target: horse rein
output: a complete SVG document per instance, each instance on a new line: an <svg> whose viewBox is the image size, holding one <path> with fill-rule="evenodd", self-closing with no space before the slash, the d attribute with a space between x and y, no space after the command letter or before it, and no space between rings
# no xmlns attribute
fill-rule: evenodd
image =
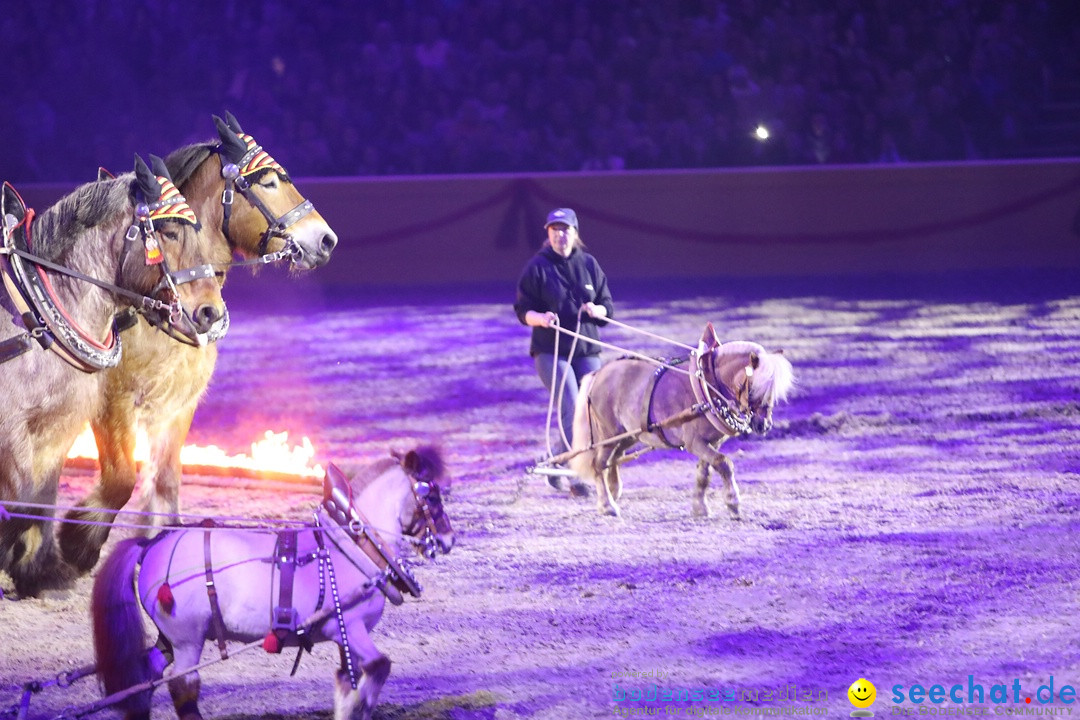
<svg viewBox="0 0 1080 720"><path fill-rule="evenodd" d="M380 570L380 574L373 579L380 590L386 594L385 582L389 581L400 589L419 598L423 589L405 566L403 560L387 550L385 542L377 530L352 503L352 499L335 487L322 506L328 516L340 527ZM411 528L404 528L406 537L421 547L424 555L429 558L435 557L435 523L427 500L433 488L433 484L413 478L411 485L414 500L418 508L423 510L425 518L423 538L416 538Z"/></svg>

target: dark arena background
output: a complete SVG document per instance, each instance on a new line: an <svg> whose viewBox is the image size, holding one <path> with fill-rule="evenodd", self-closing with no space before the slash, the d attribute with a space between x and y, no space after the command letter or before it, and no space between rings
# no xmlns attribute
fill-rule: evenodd
<svg viewBox="0 0 1080 720"><path fill-rule="evenodd" d="M1080 12L1073 0L563 2L416 0L393 2L42 2L6 6L0 25L6 72L0 174L40 211L104 167L128 171L133 153L160 155L215 135L210 115L230 112L277 159L340 237L329 264L309 272L233 269L224 290L232 323L187 442L242 453L268 430L310 440L317 463L356 467L418 441L440 445L454 482L445 504L458 536L452 552L417 568L424 596L387 609L371 637L394 664L373 717L440 720L677 715L850 715L849 686L862 678L877 686L873 714L1073 714L1080 660ZM693 346L709 321L721 336L784 349L798 381L769 434L725 443L742 492L742 519L730 519L715 487L710 519L690 517L694 458L678 451L653 451L625 465L621 519L598 515L594 498L573 498L526 471L544 456L547 397L528 355L528 333L511 310L518 273L543 240L546 212L565 205L578 211L582 237L609 277L618 321ZM95 680L51 681L94 660L88 611L93 572L68 591L17 600L8 575L0 576L0 716L59 717L102 696ZM290 675L294 654L245 653L202 670L201 710L207 718L331 718L337 650L323 643ZM183 511L195 516L308 519L322 489L313 482L189 470L181 492ZM93 466L71 462L60 481L59 505L75 504L96 482ZM661 340L605 327L604 341L652 356L676 352ZM173 716L166 689L155 692L153 717Z"/></svg>

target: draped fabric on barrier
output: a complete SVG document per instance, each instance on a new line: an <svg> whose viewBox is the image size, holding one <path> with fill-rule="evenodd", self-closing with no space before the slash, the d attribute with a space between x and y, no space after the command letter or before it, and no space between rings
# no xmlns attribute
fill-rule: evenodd
<svg viewBox="0 0 1080 720"><path fill-rule="evenodd" d="M823 243L858 243L906 239L972 228L1009 216L1025 212L1053 199L1073 194L1080 188L1080 174L1045 190L1024 194L1022 188L1016 199L1000 205L953 218L932 222L920 222L918 217L909 218L910 224L899 227L879 227L856 231L775 233L735 233L723 231L707 231L648 221L630 215L614 213L599 206L588 205L546 190L544 186L532 179L511 179L498 191L483 199L424 222L408 224L377 234L360 234L356 239L363 243L397 242L437 230L476 215L489 208L507 205L500 229L506 231L496 234L496 244L501 247L512 246L518 239L512 234L518 222L527 237L536 235L535 220L553 207L573 206L579 215L618 228L642 231L661 237L674 237L693 242L723 244L766 244L800 242Z"/></svg>
<svg viewBox="0 0 1080 720"><path fill-rule="evenodd" d="M492 280L512 284L526 259L543 242L543 216L554 206L574 207L580 219L582 237L614 279L627 278L903 273L957 269L1080 268L1080 240L1072 229L1080 204L1080 159L961 164L772 168L725 170L423 177L303 179L304 190L342 238L332 262L318 273L320 282L335 285L439 284Z"/></svg>

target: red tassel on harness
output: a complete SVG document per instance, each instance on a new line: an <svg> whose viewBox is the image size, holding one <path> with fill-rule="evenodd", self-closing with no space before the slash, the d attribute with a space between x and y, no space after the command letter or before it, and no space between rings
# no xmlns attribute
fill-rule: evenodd
<svg viewBox="0 0 1080 720"><path fill-rule="evenodd" d="M175 605L175 599L168 582L164 582L159 588L157 594L157 598L160 605L166 612L171 613Z"/></svg>
<svg viewBox="0 0 1080 720"><path fill-rule="evenodd" d="M277 654L281 652L282 648L280 640L275 632L271 630L266 635L262 644L263 649L268 653Z"/></svg>

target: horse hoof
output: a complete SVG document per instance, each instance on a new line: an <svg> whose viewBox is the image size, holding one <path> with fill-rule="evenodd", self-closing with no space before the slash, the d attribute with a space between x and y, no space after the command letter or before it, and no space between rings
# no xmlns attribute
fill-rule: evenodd
<svg viewBox="0 0 1080 720"><path fill-rule="evenodd" d="M38 598L44 600L61 601L65 601L73 597L73 591L70 589L45 589L39 593Z"/></svg>
<svg viewBox="0 0 1080 720"><path fill-rule="evenodd" d="M590 493L587 485L583 483L572 483L570 487L571 496L583 498L588 497Z"/></svg>
<svg viewBox="0 0 1080 720"><path fill-rule="evenodd" d="M562 476L552 475L547 477L546 483L553 489L559 491L563 491L567 490L564 478Z"/></svg>

